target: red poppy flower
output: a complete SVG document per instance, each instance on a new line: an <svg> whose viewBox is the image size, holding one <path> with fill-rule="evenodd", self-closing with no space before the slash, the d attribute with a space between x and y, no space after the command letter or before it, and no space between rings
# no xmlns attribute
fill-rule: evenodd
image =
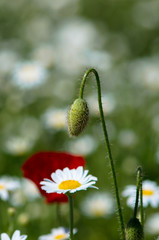
<svg viewBox="0 0 159 240"><path fill-rule="evenodd" d="M79 167L79 166L83 166L85 165L85 161L83 157L81 156L76 156L68 153L52 152L39 152L30 157L23 165L22 168L24 177L25 177L33 181L36 185L43 196L45 196L46 200L47 203L58 202L67 202L68 200L67 196L63 194L51 193L47 193L43 190L41 188L40 182L45 178L49 178L51 177L51 173L57 171L55 170L59 169L63 170L66 166L70 169L75 169Z"/></svg>

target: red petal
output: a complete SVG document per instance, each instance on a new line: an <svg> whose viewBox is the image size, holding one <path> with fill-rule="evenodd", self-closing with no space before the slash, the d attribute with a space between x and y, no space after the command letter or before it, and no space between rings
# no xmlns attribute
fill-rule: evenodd
<svg viewBox="0 0 159 240"><path fill-rule="evenodd" d="M66 166L70 169L75 169L79 167L79 166L83 166L85 165L85 161L83 157L81 156L76 156L68 153L52 152L39 152L30 157L23 165L22 168L24 177L25 177L33 181L37 186L42 195L46 197L46 202L50 203L53 202L67 202L68 200L66 195L62 194L52 193L48 194L43 190L41 188L40 182L45 178L51 179L51 173L55 172L58 168L59 169L63 170Z"/></svg>

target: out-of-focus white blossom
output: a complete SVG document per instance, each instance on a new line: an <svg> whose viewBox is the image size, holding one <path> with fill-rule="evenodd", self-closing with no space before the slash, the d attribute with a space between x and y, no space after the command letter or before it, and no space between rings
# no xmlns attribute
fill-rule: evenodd
<svg viewBox="0 0 159 240"><path fill-rule="evenodd" d="M11 197L10 201L13 206L19 206L23 205L27 202L33 201L34 200L38 198L40 198L39 190L37 188L35 184L31 181L27 179L22 179L20 182L20 187L15 191L14 192Z"/></svg>
<svg viewBox="0 0 159 240"><path fill-rule="evenodd" d="M52 129L58 130L66 128L66 110L64 109L51 109L51 108L47 110L42 117L44 124L47 128Z"/></svg>
<svg viewBox="0 0 159 240"><path fill-rule="evenodd" d="M8 140L7 139L5 143L4 144L4 148L7 153L8 151L8 153L16 156L25 154L31 149L33 145L33 141L31 139L23 137L17 136L10 136Z"/></svg>
<svg viewBox="0 0 159 240"><path fill-rule="evenodd" d="M59 27L56 38L58 51L59 53L57 56L57 63L60 69L61 69L65 72L70 73L76 73L84 67L86 66L87 57L86 54L89 50L94 49L98 46L99 46L103 39L100 34L98 30L92 23L81 18L75 18L68 21L65 21L65 23Z"/></svg>
<svg viewBox="0 0 159 240"><path fill-rule="evenodd" d="M16 65L13 76L13 83L19 87L23 89L30 89L38 86L45 82L47 73L45 68L41 66L38 62L33 62L29 61L27 62L23 62Z"/></svg>
<svg viewBox="0 0 159 240"><path fill-rule="evenodd" d="M77 138L78 139L74 139L74 140L69 142L68 147L69 151L72 153L77 154L88 155L92 153L97 149L98 145L97 141L92 137L88 135L85 135L85 136Z"/></svg>
<svg viewBox="0 0 159 240"><path fill-rule="evenodd" d="M159 58L151 57L153 58L147 58L139 59L131 63L129 69L130 79L132 79L134 83L138 84L150 90L157 91L158 91L159 87Z"/></svg>
<svg viewBox="0 0 159 240"><path fill-rule="evenodd" d="M43 235L39 237L39 240L62 240L69 239L70 234L68 229L63 227L60 227L52 229L50 234ZM73 229L73 233L74 235L77 231L77 229Z"/></svg>
<svg viewBox="0 0 159 240"><path fill-rule="evenodd" d="M97 193L89 195L82 203L81 205L81 209L84 215L91 217L106 217L113 213L114 211L114 201L112 197L109 193L101 192L102 193Z"/></svg>
<svg viewBox="0 0 159 240"><path fill-rule="evenodd" d="M159 186L154 182L149 180L145 180L144 182L143 180L143 187L142 185L143 192L142 190L143 196L143 206L146 207L149 205L150 205L155 208L157 208L159 205ZM123 196L126 197L128 197L127 204L129 207L133 208L135 204L136 194L136 186L134 185L128 185L123 192Z"/></svg>
<svg viewBox="0 0 159 240"><path fill-rule="evenodd" d="M13 191L14 191L20 187L20 184L18 180L12 177L3 176L5 177L1 177L0 180L0 198L5 201L9 199L9 193L13 193Z"/></svg>
<svg viewBox="0 0 159 240"><path fill-rule="evenodd" d="M88 50L85 55L86 56L85 61L85 65L88 66L94 66L100 71L105 71L109 69L111 66L112 68L112 56L107 52L106 51Z"/></svg>
<svg viewBox="0 0 159 240"><path fill-rule="evenodd" d="M113 95L109 93L110 94L106 94L102 95L102 102L103 110L105 115L111 114L114 110L116 106L116 101ZM90 113L94 115L99 115L99 108L97 95L92 95L87 98L89 106Z"/></svg>
<svg viewBox="0 0 159 240"><path fill-rule="evenodd" d="M122 145L124 147L133 147L138 141L137 135L136 134L133 130L129 129L123 129L125 130L121 130L118 137L118 140L121 146Z"/></svg>
<svg viewBox="0 0 159 240"><path fill-rule="evenodd" d="M147 220L145 224L145 231L151 234L159 234L159 213L155 213L155 214L150 215Z"/></svg>

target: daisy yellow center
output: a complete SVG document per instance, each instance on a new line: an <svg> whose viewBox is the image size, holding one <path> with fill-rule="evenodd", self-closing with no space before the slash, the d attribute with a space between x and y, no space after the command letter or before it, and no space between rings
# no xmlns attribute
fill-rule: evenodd
<svg viewBox="0 0 159 240"><path fill-rule="evenodd" d="M68 180L61 182L59 185L59 189L67 190L70 189L75 189L81 186L81 185L78 181L74 180Z"/></svg>
<svg viewBox="0 0 159 240"><path fill-rule="evenodd" d="M0 190L3 190L5 188L3 184L2 186L0 183Z"/></svg>
<svg viewBox="0 0 159 240"><path fill-rule="evenodd" d="M143 190L143 195L146 196L152 196L154 193L154 191L152 190Z"/></svg>
<svg viewBox="0 0 159 240"><path fill-rule="evenodd" d="M60 234L56 236L55 237L56 240L60 240L66 238L66 234Z"/></svg>

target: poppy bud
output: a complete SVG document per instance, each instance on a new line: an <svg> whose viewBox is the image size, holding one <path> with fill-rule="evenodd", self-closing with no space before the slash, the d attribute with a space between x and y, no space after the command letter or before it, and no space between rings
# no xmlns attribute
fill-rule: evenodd
<svg viewBox="0 0 159 240"><path fill-rule="evenodd" d="M128 223L126 229L126 239L129 240L143 240L143 229L141 224L137 218L131 218Z"/></svg>
<svg viewBox="0 0 159 240"><path fill-rule="evenodd" d="M87 124L89 117L89 110L86 101L80 98L79 98L75 100L71 106L68 112L68 130L70 135L73 136L77 136L83 131Z"/></svg>

